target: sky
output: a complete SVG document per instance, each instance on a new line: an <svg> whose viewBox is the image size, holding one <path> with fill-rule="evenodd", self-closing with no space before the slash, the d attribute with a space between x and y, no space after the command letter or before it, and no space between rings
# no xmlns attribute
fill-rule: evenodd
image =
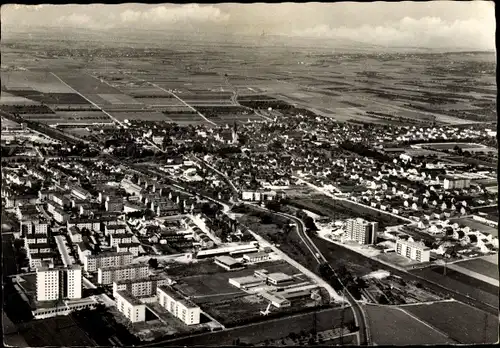
<svg viewBox="0 0 500 348"><path fill-rule="evenodd" d="M494 3L489 1L422 1L420 2L378 2L364 3L360 2L316 3L242 4L230 3L206 5L202 4L140 4L134 3L115 5L4 5L1 9L2 30L29 30L30 26L41 26L83 28L104 30L121 28L136 29L153 29L163 31L168 35L169 30L179 30L209 33L227 33L251 35L280 35L309 38L344 39L391 47L407 46L428 48L459 47L474 49L495 49L495 33L496 27Z"/></svg>

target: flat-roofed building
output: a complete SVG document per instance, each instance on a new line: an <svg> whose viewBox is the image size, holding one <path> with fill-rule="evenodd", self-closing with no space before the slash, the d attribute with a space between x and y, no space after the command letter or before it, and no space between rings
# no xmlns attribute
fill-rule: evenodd
<svg viewBox="0 0 500 348"><path fill-rule="evenodd" d="M376 236L378 231L378 222L370 222L360 218L355 219L348 219L346 223L346 235L349 240L356 241L361 244L374 244L376 240Z"/></svg>
<svg viewBox="0 0 500 348"><path fill-rule="evenodd" d="M280 285L289 282L293 280L293 277L281 272L276 272L274 273L267 274L267 276L266 281L271 284L274 285Z"/></svg>
<svg viewBox="0 0 500 348"><path fill-rule="evenodd" d="M244 268L243 264L232 257L223 255L224 256L219 256L215 257L215 263L228 271L239 270Z"/></svg>
<svg viewBox="0 0 500 348"><path fill-rule="evenodd" d="M267 300L274 306L278 308L289 307L291 306L291 301L278 294L265 291L259 293L260 296Z"/></svg>
<svg viewBox="0 0 500 348"><path fill-rule="evenodd" d="M61 299L80 299L82 296L82 274L80 266L74 265L70 267L37 267L36 272L36 284L37 288L36 293L36 297L37 301L51 301Z"/></svg>
<svg viewBox="0 0 500 348"><path fill-rule="evenodd" d="M119 243L117 246L117 251L120 252L129 252L135 257L139 256L140 248L140 243Z"/></svg>
<svg viewBox="0 0 500 348"><path fill-rule="evenodd" d="M241 289L247 289L262 285L264 284L264 280L261 278L252 275L250 276L231 278L229 279L229 283L234 286Z"/></svg>
<svg viewBox="0 0 500 348"><path fill-rule="evenodd" d="M111 284L115 281L127 280L137 278L144 278L148 276L149 270L148 265L142 264L133 264L129 265L110 267L98 267L98 283L105 285Z"/></svg>
<svg viewBox="0 0 500 348"><path fill-rule="evenodd" d="M27 253L28 258L30 266L30 268L35 269L38 267L42 267L42 265L46 262L54 264L54 254L51 252L47 253Z"/></svg>
<svg viewBox="0 0 500 348"><path fill-rule="evenodd" d="M126 234L127 232L126 226L122 224L117 224L115 225L106 225L104 229L105 229L105 233L106 235L117 234Z"/></svg>
<svg viewBox="0 0 500 348"><path fill-rule="evenodd" d="M25 245L25 249L28 249L28 245L33 244L47 244L48 242L48 237L46 234L40 233L42 234L29 234L25 236L24 241Z"/></svg>
<svg viewBox="0 0 500 348"><path fill-rule="evenodd" d="M69 236L72 243L79 243L83 242L82 236L78 229L74 226L70 228L68 232L69 232Z"/></svg>
<svg viewBox="0 0 500 348"><path fill-rule="evenodd" d="M156 296L157 292L156 290L158 286L168 285L173 283L172 279L167 278L163 278L158 276L152 276L144 278L136 278L127 280L113 281L113 297L119 291L126 291L130 292L133 296L140 297L152 296Z"/></svg>
<svg viewBox="0 0 500 348"><path fill-rule="evenodd" d="M262 252L256 252L254 253L244 254L243 257L244 260L248 262L260 262L270 260L270 256L268 253Z"/></svg>
<svg viewBox="0 0 500 348"><path fill-rule="evenodd" d="M101 228L101 221L98 219L92 219L79 218L75 219L72 219L67 222L67 228L69 229L72 227L76 227L81 230L85 228L91 231L93 231L100 232Z"/></svg>
<svg viewBox="0 0 500 348"><path fill-rule="evenodd" d="M97 255L90 255L85 257L83 262L84 264L84 270L87 272L96 272L98 268L105 268L110 267L123 266L131 264L133 259L133 255L128 252L121 252L123 253L115 252L104 252Z"/></svg>
<svg viewBox="0 0 500 348"><path fill-rule="evenodd" d="M146 308L144 303L143 303L126 291L118 291L116 298L117 309L128 319L133 323L138 322L142 322L146 320Z"/></svg>
<svg viewBox="0 0 500 348"><path fill-rule="evenodd" d="M116 247L119 245L117 244L126 243L132 243L132 240L133 234L125 233L117 233L115 234L111 234L110 237L110 246L112 247Z"/></svg>
<svg viewBox="0 0 500 348"><path fill-rule="evenodd" d="M420 262L430 262L430 248L425 246L425 244L421 241L414 241L412 237L406 238L398 238L396 242L396 253L407 258Z"/></svg>
<svg viewBox="0 0 500 348"><path fill-rule="evenodd" d="M157 288L157 293L159 304L168 311L183 322L188 325L195 325L200 323L200 308L190 300L185 299L181 296L173 289L167 286L161 286Z"/></svg>

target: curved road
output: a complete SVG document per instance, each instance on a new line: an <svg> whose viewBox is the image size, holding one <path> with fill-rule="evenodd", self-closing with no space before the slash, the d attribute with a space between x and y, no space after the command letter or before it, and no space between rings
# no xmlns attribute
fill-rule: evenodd
<svg viewBox="0 0 500 348"><path fill-rule="evenodd" d="M301 239L318 263L319 264L323 263L328 265L334 275L339 279L334 269L329 264L325 257L321 253L320 251L312 241L306 232L306 228L302 220L290 214L274 212L253 204L245 203L259 209L285 217L295 221L298 234ZM371 338L368 323L363 309L359 303L354 298L343 284L340 282L343 287L343 291L354 312L355 319L359 327L359 345L371 345Z"/></svg>

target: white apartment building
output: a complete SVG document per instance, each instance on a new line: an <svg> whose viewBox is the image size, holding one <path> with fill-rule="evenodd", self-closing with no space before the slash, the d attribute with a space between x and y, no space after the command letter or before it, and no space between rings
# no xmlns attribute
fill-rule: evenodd
<svg viewBox="0 0 500 348"><path fill-rule="evenodd" d="M443 181L443 186L445 190L469 188L471 183L471 180L467 178L449 176L445 176L444 180Z"/></svg>
<svg viewBox="0 0 500 348"><path fill-rule="evenodd" d="M133 234L127 234L129 233L121 234L117 234L111 234L110 237L110 246L112 247L116 247L119 245L117 244L126 243L132 243L132 240Z"/></svg>
<svg viewBox="0 0 500 348"><path fill-rule="evenodd" d="M356 241L361 244L374 244L376 240L376 237L378 229L378 222L370 222L360 218L354 219L348 219L346 223L346 235L347 239L351 240Z"/></svg>
<svg viewBox="0 0 500 348"><path fill-rule="evenodd" d="M29 249L28 245L33 244L47 244L48 242L48 238L46 234L27 234L24 239L25 249Z"/></svg>
<svg viewBox="0 0 500 348"><path fill-rule="evenodd" d="M67 222L67 227L68 231L71 227L76 227L81 230L81 229L85 228L91 231L95 231L99 232L101 228L101 221L97 219L75 219Z"/></svg>
<svg viewBox="0 0 500 348"><path fill-rule="evenodd" d="M116 296L117 309L129 319L133 323L137 322L141 322L145 321L145 304L135 298L129 293L125 291L119 291Z"/></svg>
<svg viewBox="0 0 500 348"><path fill-rule="evenodd" d="M127 280L137 278L143 278L147 277L149 273L149 269L148 265L142 264L134 264L125 266L111 267L107 268L101 267L98 268L98 283L106 285L111 284L115 281Z"/></svg>
<svg viewBox="0 0 500 348"><path fill-rule="evenodd" d="M36 270L36 297L37 301L51 301L59 299L80 299L82 296L82 272L80 266L73 266L66 268L60 267L56 268L50 267L38 267Z"/></svg>
<svg viewBox="0 0 500 348"><path fill-rule="evenodd" d="M420 262L429 262L430 258L430 248L426 247L424 243L420 241L414 241L412 237L407 238L409 239L398 238L396 242L396 253L407 258Z"/></svg>
<svg viewBox="0 0 500 348"><path fill-rule="evenodd" d="M44 263L52 263L52 265L54 261L53 254L51 253L28 253L27 255L28 257L30 268L35 269L39 267L42 267Z"/></svg>
<svg viewBox="0 0 500 348"><path fill-rule="evenodd" d="M127 232L126 226L125 225L117 224L115 225L106 225L105 228L105 235L118 234L126 234Z"/></svg>
<svg viewBox="0 0 500 348"><path fill-rule="evenodd" d="M137 257L139 254L140 248L140 244L138 243L119 243L117 246L117 252L129 252L135 257Z"/></svg>
<svg viewBox="0 0 500 348"><path fill-rule="evenodd" d="M48 233L48 224L45 222L38 222L28 221L30 222L26 222L22 223L23 226L22 231L26 233L27 234L43 234L47 235Z"/></svg>
<svg viewBox="0 0 500 348"><path fill-rule="evenodd" d="M121 253L115 252L104 252L97 255L89 255L83 258L84 268L85 272L96 272L98 268L114 267L119 266L123 266L131 264L133 259L133 255L128 252Z"/></svg>
<svg viewBox="0 0 500 348"><path fill-rule="evenodd" d="M200 308L191 301L183 298L172 289L166 286L161 286L157 288L157 294L160 305L167 310L176 317L183 321L187 325L194 325L200 323Z"/></svg>
<svg viewBox="0 0 500 348"><path fill-rule="evenodd" d="M171 284L173 281L167 278L151 277L146 278L137 278L128 280L114 281L113 284L113 295L116 299L116 293L119 291L127 291L136 297L156 296L156 290L158 286L161 286Z"/></svg>

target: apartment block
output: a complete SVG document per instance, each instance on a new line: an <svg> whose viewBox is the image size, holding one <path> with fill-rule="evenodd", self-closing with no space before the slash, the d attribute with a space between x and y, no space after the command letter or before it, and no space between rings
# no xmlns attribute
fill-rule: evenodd
<svg viewBox="0 0 500 348"><path fill-rule="evenodd" d="M157 288L157 293L159 304L173 315L183 321L187 325L192 325L199 324L200 320L200 308L191 301L183 298L171 288L167 286L161 286Z"/></svg>
<svg viewBox="0 0 500 348"><path fill-rule="evenodd" d="M82 296L82 274L80 266L72 266L67 268L59 267L56 268L49 266L47 267L38 267L36 270L36 297L37 301L51 301L61 299L80 299Z"/></svg>
<svg viewBox="0 0 500 348"><path fill-rule="evenodd" d="M422 241L414 241L412 237L407 238L409 239L403 238L398 238L396 242L396 253L407 258L420 262L429 262L430 258L430 248L426 247Z"/></svg>
<svg viewBox="0 0 500 348"><path fill-rule="evenodd" d="M156 291L158 286L168 285L172 282L169 278L152 277L146 278L137 278L128 280L114 281L113 284L113 296L116 296L117 291L127 291L136 297L156 296Z"/></svg>
<svg viewBox="0 0 500 348"><path fill-rule="evenodd" d="M133 323L137 322L141 322L145 321L145 310L146 312L145 304L140 301L134 297L126 291L119 291L116 296L117 309L129 319Z"/></svg>
<svg viewBox="0 0 500 348"><path fill-rule="evenodd" d="M361 244L374 244L376 240L376 237L378 229L378 222L370 222L360 218L354 219L348 219L346 223L346 235L347 239L351 240L356 241Z"/></svg>
<svg viewBox="0 0 500 348"><path fill-rule="evenodd" d="M133 257L132 253L126 252L121 253L115 252L104 252L97 255L89 255L85 257L83 261L84 265L84 270L87 272L94 272L98 270L98 268L104 268L122 266L128 265L132 263Z"/></svg>
<svg viewBox="0 0 500 348"><path fill-rule="evenodd" d="M137 257L139 255L140 249L140 244L138 243L119 243L117 246L117 251L120 252L129 252L135 257Z"/></svg>
<svg viewBox="0 0 500 348"><path fill-rule="evenodd" d="M147 277L149 273L149 269L148 265L142 264L135 264L131 265L112 267L98 267L98 283L106 285L111 284L115 281L127 280L137 278L143 278Z"/></svg>

